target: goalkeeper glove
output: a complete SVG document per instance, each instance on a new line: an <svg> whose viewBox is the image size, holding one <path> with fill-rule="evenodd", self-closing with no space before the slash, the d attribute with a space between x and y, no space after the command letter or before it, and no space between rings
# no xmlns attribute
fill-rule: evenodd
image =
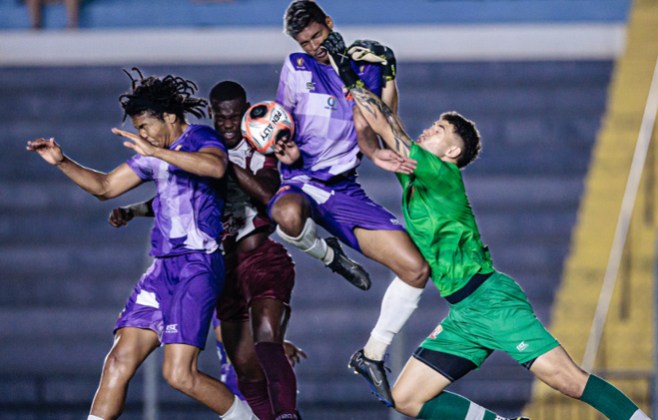
<svg viewBox="0 0 658 420"><path fill-rule="evenodd" d="M330 60L332 66L336 71L348 90L355 87L364 85L354 70L344 42L342 36L337 32L332 32L323 43L323 47L327 50Z"/></svg>
<svg viewBox="0 0 658 420"><path fill-rule="evenodd" d="M396 76L396 59L393 51L389 48L376 41L368 40L357 40L351 44L347 51L353 61L365 61L382 65L382 76L384 83L390 80L394 80Z"/></svg>

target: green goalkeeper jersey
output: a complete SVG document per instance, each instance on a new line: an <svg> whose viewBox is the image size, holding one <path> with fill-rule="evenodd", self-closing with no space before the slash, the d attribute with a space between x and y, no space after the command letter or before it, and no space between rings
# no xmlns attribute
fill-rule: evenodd
<svg viewBox="0 0 658 420"><path fill-rule="evenodd" d="M446 162L412 142L409 157L417 161L417 167L412 175L396 174L403 187L402 210L409 234L430 266L432 279L442 296L448 296L463 287L473 275L479 273L486 274L494 271L492 260L486 246L482 243L473 212L467 197L460 169L454 164Z"/></svg>

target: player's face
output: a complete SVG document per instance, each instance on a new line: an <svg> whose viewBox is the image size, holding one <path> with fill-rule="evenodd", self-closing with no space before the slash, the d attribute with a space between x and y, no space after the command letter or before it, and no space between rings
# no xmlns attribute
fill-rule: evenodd
<svg viewBox="0 0 658 420"><path fill-rule="evenodd" d="M327 51L322 45L332 31L333 23L330 17L327 17L327 22L323 23L320 23L313 21L296 36L295 39L306 53L313 57L319 62L323 64L329 64L329 57Z"/></svg>
<svg viewBox="0 0 658 420"><path fill-rule="evenodd" d="M456 135L454 125L444 120L438 120L430 127L422 132L417 140L417 144L424 149L432 153L440 158L443 158L451 147L461 147L461 139Z"/></svg>
<svg viewBox="0 0 658 420"><path fill-rule="evenodd" d="M143 112L139 114L131 117L133 125L137 130L140 137L147 141L154 146L159 147L167 147L176 140L178 136L173 130L176 118L173 114L164 114L162 119L152 115L150 112Z"/></svg>
<svg viewBox="0 0 658 420"><path fill-rule="evenodd" d="M240 98L218 102L213 101L211 105L211 112L215 128L219 134L223 137L226 142L227 146L231 148L236 146L242 140L241 125L241 121L244 114L250 105Z"/></svg>

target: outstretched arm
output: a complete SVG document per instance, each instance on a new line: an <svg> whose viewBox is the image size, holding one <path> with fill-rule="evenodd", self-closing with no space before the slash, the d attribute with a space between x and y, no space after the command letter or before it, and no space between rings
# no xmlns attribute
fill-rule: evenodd
<svg viewBox="0 0 658 420"><path fill-rule="evenodd" d="M36 140L27 142L27 150L38 153L45 161L58 168L77 185L87 192L95 196L100 200L104 200L116 197L130 190L140 184L142 181L128 165L124 163L119 166L109 173L105 173L88 168L81 165L64 155L59 145L51 138L48 140L41 138Z"/></svg>

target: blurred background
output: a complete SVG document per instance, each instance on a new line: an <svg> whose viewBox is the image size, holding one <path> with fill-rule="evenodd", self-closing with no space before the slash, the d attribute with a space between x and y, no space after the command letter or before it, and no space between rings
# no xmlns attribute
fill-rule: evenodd
<svg viewBox="0 0 658 420"><path fill-rule="evenodd" d="M658 94L654 71L658 54L658 0L326 0L320 3L349 43L356 38L375 39L394 48L399 62L400 113L410 135L416 136L445 110L455 110L476 121L483 137L483 154L465 173L466 186L485 242L489 245L497 268L515 277L525 289L539 317L578 361L614 383L655 416L655 218L656 214L654 126ZM119 0L43 1L0 0L0 287L0 419L85 419L112 339L114 320L146 265L150 221L137 219L124 229L112 229L106 221L111 208L150 197L154 189L146 185L115 201L100 203L68 181L60 172L24 150L26 140L54 136L69 156L87 166L107 172L131 156L109 129L124 124L117 97L131 86L122 69L139 66L145 74L176 74L195 81L204 97L218 80L233 79L244 85L252 102L274 98L283 59L299 47L282 32L282 18L288 0ZM288 337L310 356L297 367L300 409L305 419L401 419L374 399L364 381L345 368L350 354L364 344L379 312L379 302L393 274L350 251L370 272L375 284L369 292L358 291L315 261L292 250L298 269ZM525 414L535 419L597 419L597 413L533 382L532 375L503 354L494 354L482 367L449 388L506 416ZM132 382L123 419L209 419L215 417L198 404L170 389L161 378L159 350L141 369ZM443 317L448 308L430 283L418 309L391 348L392 379L412 351ZM359 177L369 195L400 216L400 187L392 174L379 171L364 160ZM204 371L219 376L212 338L200 360Z"/></svg>

